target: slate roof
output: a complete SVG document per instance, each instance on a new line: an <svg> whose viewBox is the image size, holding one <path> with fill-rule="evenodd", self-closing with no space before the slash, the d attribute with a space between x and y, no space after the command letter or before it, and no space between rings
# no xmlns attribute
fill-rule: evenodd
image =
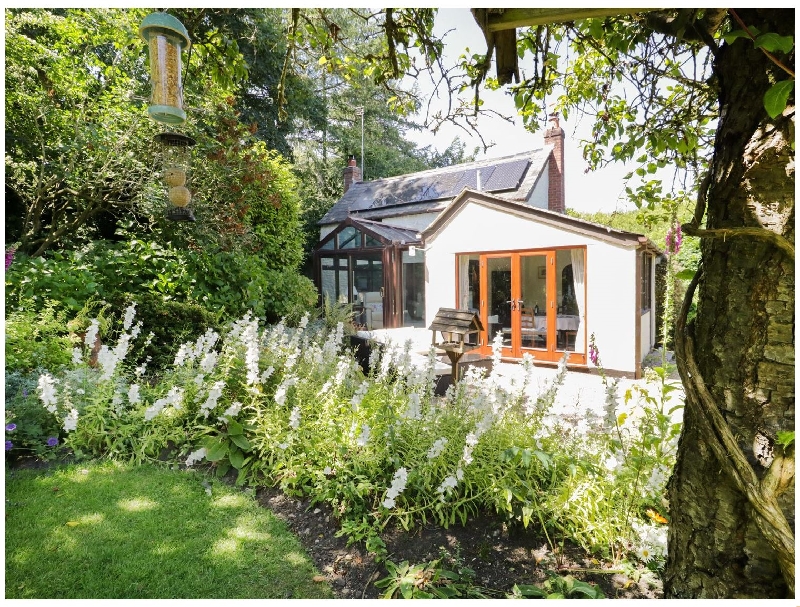
<svg viewBox="0 0 800 607"><path fill-rule="evenodd" d="M407 215L425 212L437 212L443 209L460 193L466 188L482 191L513 200L526 200L545 168L553 146L546 145L536 150L493 159L487 159L399 176L370 181L353 183L343 196L318 223L322 225L338 223L355 214L361 218L374 219L390 216Z"/></svg>

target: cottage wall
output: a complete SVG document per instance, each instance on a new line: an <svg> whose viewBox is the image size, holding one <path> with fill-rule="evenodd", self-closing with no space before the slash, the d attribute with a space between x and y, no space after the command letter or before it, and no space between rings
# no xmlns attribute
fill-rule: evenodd
<svg viewBox="0 0 800 607"><path fill-rule="evenodd" d="M430 323L439 307L456 307L456 254L582 246L587 246L586 269L587 303L586 310L587 345L589 336L594 333L604 366L611 370L634 373L636 369L636 325L641 322L639 311L636 307L636 253L634 248L627 248L582 234L542 224L530 219L488 208L482 205L468 202L451 218L448 224L426 241L426 324Z"/></svg>

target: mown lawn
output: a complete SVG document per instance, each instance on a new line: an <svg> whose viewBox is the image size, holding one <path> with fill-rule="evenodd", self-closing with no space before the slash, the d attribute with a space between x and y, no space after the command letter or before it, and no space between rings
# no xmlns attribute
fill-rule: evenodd
<svg viewBox="0 0 800 607"><path fill-rule="evenodd" d="M171 470L150 466L126 466L110 462L68 465L46 471L6 469L5 564L6 598L72 598L95 599L118 598L186 599L207 598L332 598L329 585L313 581L316 570L299 542L271 512L259 507L252 497L196 472Z"/></svg>

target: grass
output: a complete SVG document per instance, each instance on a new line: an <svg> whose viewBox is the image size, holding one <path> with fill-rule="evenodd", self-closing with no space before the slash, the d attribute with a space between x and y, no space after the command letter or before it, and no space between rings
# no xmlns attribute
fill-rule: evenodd
<svg viewBox="0 0 800 607"><path fill-rule="evenodd" d="M81 598L85 599L136 598L186 599L209 598L333 598L329 585L313 581L316 570L297 539L268 509L260 508L252 497L194 471L176 471L150 466L126 466L110 462L76 464L46 471L24 470L6 471L5 570L6 598Z"/></svg>

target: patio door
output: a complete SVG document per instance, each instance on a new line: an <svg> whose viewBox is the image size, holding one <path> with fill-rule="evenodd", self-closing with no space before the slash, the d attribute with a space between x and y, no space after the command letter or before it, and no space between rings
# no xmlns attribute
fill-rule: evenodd
<svg viewBox="0 0 800 607"><path fill-rule="evenodd" d="M480 254L481 284L480 313L486 331L483 341L485 354L491 353L493 340L500 334L503 357L520 358L527 352L540 361L558 361L567 347L564 332L560 330L557 300L559 292L556 250L498 254Z"/></svg>

